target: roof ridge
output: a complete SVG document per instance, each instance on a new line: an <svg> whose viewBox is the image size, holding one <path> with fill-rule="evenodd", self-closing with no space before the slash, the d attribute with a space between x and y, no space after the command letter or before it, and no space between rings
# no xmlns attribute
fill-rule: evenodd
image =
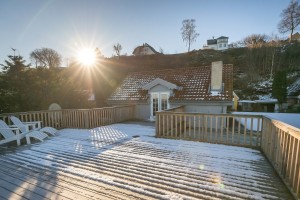
<svg viewBox="0 0 300 200"><path fill-rule="evenodd" d="M160 69L147 70L141 71L135 71L130 73L141 73L148 72L152 72L156 71L154 72L161 71L167 71L181 69L190 69L202 67L211 67L207 65L203 66L195 67L187 67L179 68L181 67L175 68Z"/></svg>

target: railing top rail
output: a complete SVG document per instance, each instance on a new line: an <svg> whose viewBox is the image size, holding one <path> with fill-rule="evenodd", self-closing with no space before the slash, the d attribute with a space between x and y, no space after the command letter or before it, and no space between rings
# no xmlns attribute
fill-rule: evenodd
<svg viewBox="0 0 300 200"><path fill-rule="evenodd" d="M265 116L262 117L266 120L269 120L271 122L277 127L283 130L283 131L291 133L291 132L296 133L293 135L299 139L300 139L300 129L296 127L286 123L279 120L273 119L269 117Z"/></svg>
<svg viewBox="0 0 300 200"><path fill-rule="evenodd" d="M82 111L95 110L99 110L110 109L126 107L131 107L135 105L123 105L121 106L105 107L98 108L84 109L69 109L53 110L48 110L32 111L21 112L7 113L0 113L0 116L19 115L28 114L40 113L47 112L53 112L70 111Z"/></svg>
<svg viewBox="0 0 300 200"><path fill-rule="evenodd" d="M183 108L186 106L182 105L180 106L179 106L171 108L161 111L158 112L170 112L170 111L178 109Z"/></svg>
<svg viewBox="0 0 300 200"><path fill-rule="evenodd" d="M234 114L220 113L216 114L208 113L201 113L185 112L172 112L165 110L163 111L157 112L157 114L175 115L179 115L194 116L204 116L202 115L209 116L220 116L237 117L257 118L261 118L264 116L262 115L257 115L241 114Z"/></svg>

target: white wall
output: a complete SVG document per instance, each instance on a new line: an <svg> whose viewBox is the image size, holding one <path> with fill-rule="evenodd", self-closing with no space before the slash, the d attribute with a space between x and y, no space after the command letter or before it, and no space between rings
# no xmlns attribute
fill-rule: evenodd
<svg viewBox="0 0 300 200"><path fill-rule="evenodd" d="M206 49L212 49L217 50L217 45L215 44L211 44L213 45L208 45L205 47L203 48Z"/></svg>
<svg viewBox="0 0 300 200"><path fill-rule="evenodd" d="M148 104L144 103L146 104L136 104L135 107L135 118L141 120L149 120L150 118L150 112L151 106L150 108L150 103Z"/></svg>
<svg viewBox="0 0 300 200"><path fill-rule="evenodd" d="M233 104L231 103L226 103L220 104L222 103L206 102L207 103L203 102L199 103L170 103L171 108L174 107L181 105L185 105L185 112L189 112L206 113L211 114L226 113L227 111L227 106L231 106Z"/></svg>
<svg viewBox="0 0 300 200"><path fill-rule="evenodd" d="M156 54L150 49L152 48L147 47L143 47L143 51L142 54L145 55L149 55Z"/></svg>
<svg viewBox="0 0 300 200"><path fill-rule="evenodd" d="M227 111L227 106L231 105L233 103L224 103L221 107L220 103L170 103L170 108L176 107L181 105L185 105L185 112L206 113L211 114L226 113ZM151 116L151 109L150 100L146 103L141 103L135 104L135 118L141 120L149 120ZM112 105L115 106L117 105Z"/></svg>
<svg viewBox="0 0 300 200"><path fill-rule="evenodd" d="M226 43L222 42L222 43L219 43L217 45L217 50L224 50L228 49L228 42ZM220 45L220 44L221 44L221 48ZM225 46L224 47L224 45L225 45Z"/></svg>
<svg viewBox="0 0 300 200"><path fill-rule="evenodd" d="M173 91L168 88L164 86L159 84L160 85L157 85L151 88L148 92L148 94L149 94L153 92L165 92L171 94L172 92Z"/></svg>
<svg viewBox="0 0 300 200"><path fill-rule="evenodd" d="M224 39L218 39L217 42L217 50L223 50L228 49L228 39L226 38L222 38Z"/></svg>

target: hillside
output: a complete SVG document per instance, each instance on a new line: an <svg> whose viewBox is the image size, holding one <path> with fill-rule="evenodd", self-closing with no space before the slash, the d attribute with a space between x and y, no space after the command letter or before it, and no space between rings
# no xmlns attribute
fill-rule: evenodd
<svg viewBox="0 0 300 200"><path fill-rule="evenodd" d="M106 100L129 72L150 70L191 67L198 67L210 65L214 61L222 61L226 64L233 64L234 68L234 91L238 94L239 98L245 100L250 99L252 100L264 98L270 98L272 86L273 76L277 71L284 70L288 73L288 86L300 76L300 46L298 42L294 44L284 44L276 47L264 46L257 48L237 48L224 51L204 50L193 51L188 53L169 55L133 56L125 56L109 58L103 58L94 71L77 65L71 65L67 68L56 68L52 69L44 68L16 68L19 70L0 73L0 112L16 112L32 110L41 110L48 109L49 105L54 102L59 104L64 108L75 108L100 107L106 106ZM96 101L96 105L87 100L92 86L94 90Z"/></svg>
<svg viewBox="0 0 300 200"><path fill-rule="evenodd" d="M272 85L272 75L279 70L286 70L290 75L288 77L289 84L293 82L299 76L300 56L300 46L298 42L293 44L284 44L276 46L262 46L258 48L234 48L223 51L207 50L203 50L193 51L188 53L168 55L158 54L160 55L138 56L125 56L109 58L105 59L104 64L107 77L110 81L110 89L106 88L105 96L109 95L112 90L116 87L128 72L162 69L189 67L195 67L199 66L210 65L212 61L222 60L226 64L234 64L234 89L239 95L241 99L258 99L270 96Z"/></svg>

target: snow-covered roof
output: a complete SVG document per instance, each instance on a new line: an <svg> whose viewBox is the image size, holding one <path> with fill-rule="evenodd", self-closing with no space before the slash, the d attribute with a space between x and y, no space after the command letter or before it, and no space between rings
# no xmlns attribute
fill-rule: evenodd
<svg viewBox="0 0 300 200"><path fill-rule="evenodd" d="M211 79L211 66L192 67L160 70L149 71L139 72L133 72L128 74L121 84L115 91L107 100L109 103L134 102L143 102L147 101L148 97L148 91L142 88L146 85L158 78L175 85L181 89L174 89L173 92L174 95L170 97L170 101L228 101L232 101L233 93L233 66L228 64L223 65L223 72L222 81L224 84L224 91L221 93L212 95L209 90L210 83Z"/></svg>
<svg viewBox="0 0 300 200"><path fill-rule="evenodd" d="M288 89L288 96L296 96L300 95L300 76Z"/></svg>
<svg viewBox="0 0 300 200"><path fill-rule="evenodd" d="M251 100L240 100L237 102L244 103L255 103L255 101Z"/></svg>
<svg viewBox="0 0 300 200"><path fill-rule="evenodd" d="M276 103L279 101L276 99L261 99L259 100L254 100L254 102L259 103Z"/></svg>
<svg viewBox="0 0 300 200"><path fill-rule="evenodd" d="M237 102L242 103L276 103L279 101L276 99L262 99L260 100L240 100Z"/></svg>

